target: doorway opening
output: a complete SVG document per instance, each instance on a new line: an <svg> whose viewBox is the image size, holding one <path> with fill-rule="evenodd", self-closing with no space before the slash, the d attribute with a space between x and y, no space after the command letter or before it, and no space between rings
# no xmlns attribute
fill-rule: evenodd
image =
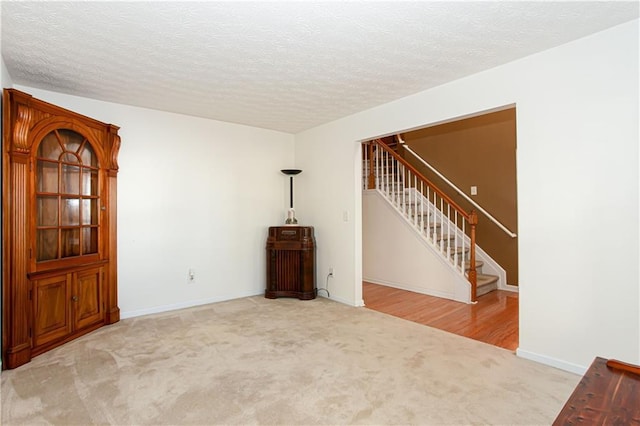
<svg viewBox="0 0 640 426"><path fill-rule="evenodd" d="M365 306L421 323L510 349L517 348L518 322L518 286L517 200L516 185L516 111L514 105L500 109L457 120L392 135L400 142L395 149L396 153L408 162L464 209L478 211L477 245L490 255L504 270L505 277L498 289L478 298L478 304L469 305L436 297L440 295L420 287L419 283L425 281L424 275L407 279L407 273L393 277L393 265L387 268L380 268L380 263L393 262L393 257L367 247L365 237L363 243L363 298ZM376 230L367 229L366 208L363 202L363 236ZM367 267L376 263L376 269ZM381 269L390 272L380 274ZM421 262L418 254L415 261Z"/></svg>

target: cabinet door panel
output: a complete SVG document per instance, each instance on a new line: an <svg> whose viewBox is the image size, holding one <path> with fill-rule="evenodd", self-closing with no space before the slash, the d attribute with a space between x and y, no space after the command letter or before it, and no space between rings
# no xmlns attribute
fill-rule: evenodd
<svg viewBox="0 0 640 426"><path fill-rule="evenodd" d="M104 319L102 281L102 268L98 268L76 273L74 291L77 301L74 297L75 305L75 318L76 328L79 329L105 320Z"/></svg>
<svg viewBox="0 0 640 426"><path fill-rule="evenodd" d="M67 335L72 332L71 312L69 308L70 290L70 276L66 274L59 276L34 281L34 307L35 317L33 334L34 346L39 346Z"/></svg>

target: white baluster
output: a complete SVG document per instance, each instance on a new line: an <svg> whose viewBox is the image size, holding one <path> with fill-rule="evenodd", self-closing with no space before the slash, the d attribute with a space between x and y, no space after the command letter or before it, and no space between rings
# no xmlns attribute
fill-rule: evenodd
<svg viewBox="0 0 640 426"><path fill-rule="evenodd" d="M393 164L392 169L392 183L393 181L392 188L391 188L394 195L395 202L398 207L400 206L400 201L399 197L397 193L397 176L400 172L398 166L397 160L390 155L390 160Z"/></svg>
<svg viewBox="0 0 640 426"><path fill-rule="evenodd" d="M395 159L389 154L388 154L391 167L390 168L390 193L393 198L394 202L395 205L398 206L398 200L395 194L396 190L395 186L396 178L396 168L397 164Z"/></svg>
<svg viewBox="0 0 640 426"><path fill-rule="evenodd" d="M385 183L384 178L385 180L384 171L383 173L384 167L384 153L381 151L379 146L377 147L378 151L378 156L379 166L377 172L379 176L379 185L378 189L382 192L383 192Z"/></svg>
<svg viewBox="0 0 640 426"><path fill-rule="evenodd" d="M450 234L451 219L450 216L450 205L451 204L447 203L447 233L446 238L447 256L448 260L451 261L451 242L449 238Z"/></svg>
<svg viewBox="0 0 640 426"><path fill-rule="evenodd" d="M380 188L379 173L379 159L378 150L376 146L375 155L375 169L374 173L376 174L374 175L375 181L375 188L378 189Z"/></svg>
<svg viewBox="0 0 640 426"><path fill-rule="evenodd" d="M378 150L379 164L378 172L380 181L380 185L379 187L380 191L384 193L385 183L384 167L385 157L384 153L380 148L380 146L378 146Z"/></svg>
<svg viewBox="0 0 640 426"><path fill-rule="evenodd" d="M429 228L425 229L424 217L423 213L421 220L421 226L422 232L426 232L427 237L429 237ZM429 223L429 219L430 215L429 210L430 203L428 203L427 206L427 224ZM426 198L428 202L429 200L429 188L427 185L426 192ZM421 192L424 193L424 184L421 180Z"/></svg>
<svg viewBox="0 0 640 426"><path fill-rule="evenodd" d="M389 196L392 201L394 205L397 205L397 200L393 195L393 183L395 178L394 169L394 159L388 154L390 153L386 153L387 156L389 160L390 166L389 170L386 171L389 175Z"/></svg>
<svg viewBox="0 0 640 426"><path fill-rule="evenodd" d="M397 191L400 191L402 196L402 210L405 217L407 217L407 207L405 195L403 182L402 180L403 178L405 173L405 169L403 164L400 164L398 176L398 182ZM399 164L397 161L396 159L396 163ZM402 171L402 173L399 172Z"/></svg>
<svg viewBox="0 0 640 426"><path fill-rule="evenodd" d="M433 225L432 239L433 243L437 245L437 227L435 226L437 221L438 216L437 207L437 194L434 190L433 193L433 217L434 217L433 221L434 227Z"/></svg>
<svg viewBox="0 0 640 426"><path fill-rule="evenodd" d="M462 243L462 255L463 253L462 261L463 265L466 260L466 256L464 256L466 244L466 240L464 237L466 234L466 219L463 219L462 224L462 237L461 235ZM464 265L463 267L463 272L464 270Z"/></svg>
<svg viewBox="0 0 640 426"><path fill-rule="evenodd" d="M415 174L414 177L413 189L416 199L418 195L417 190L418 192L417 181L417 177ZM414 227L416 227L417 229L418 223L418 216L417 205L416 208L416 213L414 216Z"/></svg>
<svg viewBox="0 0 640 426"><path fill-rule="evenodd" d="M427 184L426 190L427 210L427 216L426 220L427 222L427 227L425 231L429 238L430 238L430 230L429 225L431 222L431 201L430 199L431 195L430 188ZM424 222L424 217L423 220Z"/></svg>
<svg viewBox="0 0 640 426"><path fill-rule="evenodd" d="M388 178L389 180L388 169L388 156L386 152L387 151L382 150L382 152L384 156L384 164L382 172L383 174L385 183L384 190L385 197L389 198L388 197L388 189L389 185Z"/></svg>
<svg viewBox="0 0 640 426"><path fill-rule="evenodd" d="M388 169L388 156L386 152L382 151L385 160L384 163L385 163L383 167L382 172L384 175L385 184L384 189L385 197L389 198L388 197L388 191L389 185L388 178L389 180Z"/></svg>
<svg viewBox="0 0 640 426"><path fill-rule="evenodd" d="M454 212L454 223L455 227L454 242L455 251L454 258L454 263L457 269L459 266L458 264L459 258L457 249L458 245L458 212L456 209Z"/></svg>
<svg viewBox="0 0 640 426"><path fill-rule="evenodd" d="M444 230L443 226L444 224L444 201L441 196L440 198L440 234L445 231ZM444 253L444 248L443 246L442 239L440 239L440 251Z"/></svg>
<svg viewBox="0 0 640 426"><path fill-rule="evenodd" d="M368 144L366 145L363 144L364 154L364 168L363 166L364 172L363 185L363 189L367 189L368 185L367 184L369 174L368 171Z"/></svg>
<svg viewBox="0 0 640 426"><path fill-rule="evenodd" d="M396 191L399 201L402 205L402 213L406 216L406 206L404 202L404 193L405 192L401 191L402 187L402 177L404 172L403 168L404 166L396 160L396 166L397 164Z"/></svg>

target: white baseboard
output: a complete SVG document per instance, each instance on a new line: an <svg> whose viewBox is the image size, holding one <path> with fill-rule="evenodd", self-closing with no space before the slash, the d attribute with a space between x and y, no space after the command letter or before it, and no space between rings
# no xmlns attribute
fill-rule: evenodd
<svg viewBox="0 0 640 426"><path fill-rule="evenodd" d="M220 302L248 297L263 295L263 290L259 293L255 293L241 294L228 297L218 297L185 302L175 304L165 305L125 312L121 312L120 318L124 319L159 313L167 312L215 303ZM353 303L343 299L334 297L327 297L329 299L349 306L353 306L357 307L364 306L364 302L362 300L360 305L354 305ZM318 294L318 297L323 297L327 298L325 294Z"/></svg>
<svg viewBox="0 0 640 426"><path fill-rule="evenodd" d="M217 297L184 302L180 303L159 306L121 313L120 318L124 319L165 312L182 309L198 306L225 301L264 294L263 290L262 292L258 293L237 294L239 295Z"/></svg>
<svg viewBox="0 0 640 426"><path fill-rule="evenodd" d="M543 364L579 375L583 375L587 371L588 367L582 366L565 361L542 355L532 352L524 350L519 348L515 351L517 356Z"/></svg>
<svg viewBox="0 0 640 426"><path fill-rule="evenodd" d="M413 292L416 293L443 298L456 301L454 298L455 294L454 293L435 290L425 288L417 286L405 285L400 283L377 279L369 277L364 277L363 280L364 281L371 283Z"/></svg>
<svg viewBox="0 0 640 426"><path fill-rule="evenodd" d="M354 307L359 307L364 306L364 302L362 300L360 305L359 306L356 302L355 306L354 303L338 297L333 296L329 297L326 296L326 292L320 293L319 291L318 296L319 297L323 297L333 301Z"/></svg>

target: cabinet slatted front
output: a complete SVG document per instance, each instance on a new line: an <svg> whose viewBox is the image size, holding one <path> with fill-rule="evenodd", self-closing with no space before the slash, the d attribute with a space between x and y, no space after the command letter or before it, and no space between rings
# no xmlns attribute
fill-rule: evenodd
<svg viewBox="0 0 640 426"><path fill-rule="evenodd" d="M315 243L313 227L289 226L270 227L266 246L267 256L267 282L265 294L265 298L290 297L296 297L302 300L308 300L316 298L315 271Z"/></svg>

